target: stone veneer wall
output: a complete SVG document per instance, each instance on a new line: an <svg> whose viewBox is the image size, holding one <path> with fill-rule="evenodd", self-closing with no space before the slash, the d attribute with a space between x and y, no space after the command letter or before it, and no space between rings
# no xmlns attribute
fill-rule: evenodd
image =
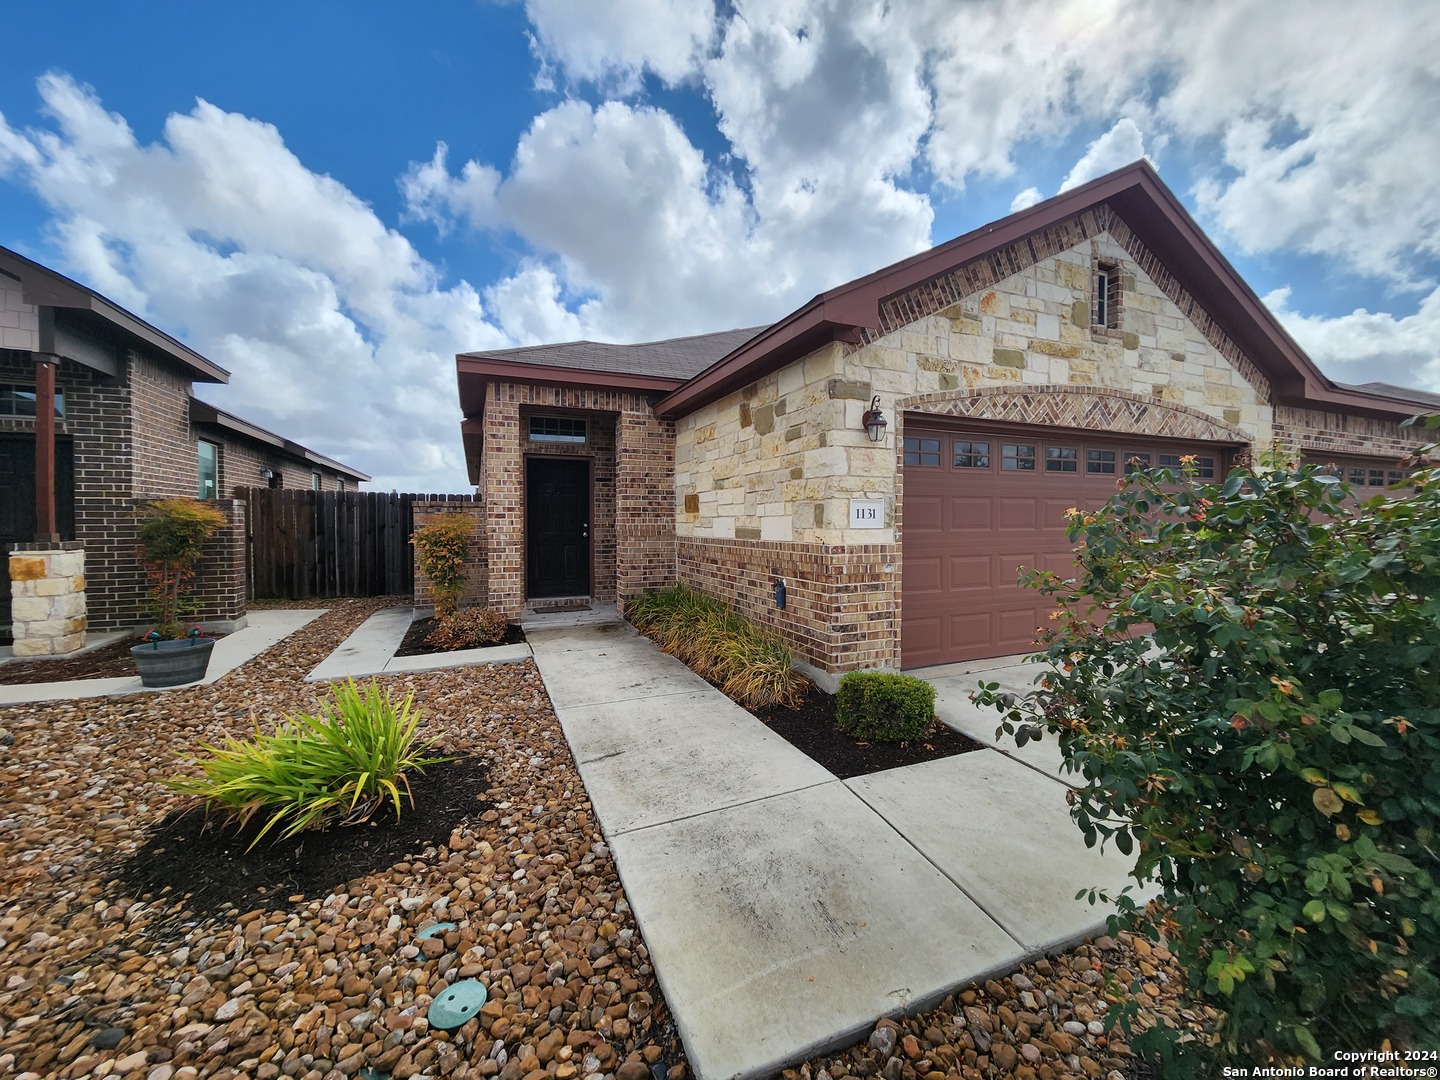
<svg viewBox="0 0 1440 1080"><path fill-rule="evenodd" d="M87 626L86 605L85 552L77 542L42 542L20 545L12 550L8 562L12 598L13 648L15 657L63 656L85 647Z"/></svg>
<svg viewBox="0 0 1440 1080"><path fill-rule="evenodd" d="M800 654L826 671L898 664L901 563L901 441L907 412L1221 441L1239 445L1271 442L1273 414L1269 388L1261 374L1122 222L1101 206L884 302L880 327L853 344L833 343L676 422L675 505L681 579L715 590L781 629ZM1120 327L1092 326L1094 277L1099 263L1118 267L1124 285ZM848 505L852 497L886 500L885 528L849 530ZM890 424L883 443L869 443L860 418L875 395ZM775 615L770 580L785 575L795 610ZM875 553L875 558L849 559L856 550Z"/></svg>
<svg viewBox="0 0 1440 1080"><path fill-rule="evenodd" d="M592 595L599 602L621 602L641 591L673 582L675 561L673 501L673 424L652 417L652 395L631 391L543 386L495 381L488 385L484 417L484 472L482 486L486 511L488 605L515 619L525 604L524 457L533 453L592 457L594 501ZM593 446L573 447L528 443L525 417L536 411L589 415L598 440ZM614 477L604 481L608 469Z"/></svg>
<svg viewBox="0 0 1440 1080"><path fill-rule="evenodd" d="M467 586L459 601L460 608L488 605L486 516L483 504L478 502L415 501L412 505L412 517L415 530L444 516L458 514L470 516L471 521L470 546L466 572ZM414 604L418 607L434 606L433 588L417 562L414 571Z"/></svg>
<svg viewBox="0 0 1440 1080"><path fill-rule="evenodd" d="M1208 417L1229 441L1267 444L1272 439L1272 409L1264 379L1207 317L1191 320L1198 307L1168 280L1157 282L1140 264L1163 270L1125 229L1121 239L1099 228L1109 216L1086 213L1026 244L983 259L889 301L882 308L882 327L863 345L832 344L676 422L676 528L680 536L803 542L822 545L897 543L893 514L904 412L948 413L947 404L991 387L1036 399L1057 387L1094 390L1093 400L1122 396L1174 408L1174 415ZM1119 330L1091 327L1093 270L1100 261L1119 266L1124 282L1123 322ZM846 528L849 498L891 499L887 529L857 532ZM876 395L891 425L884 444L870 444L859 420ZM1110 431L1126 413L1091 409L1097 428ZM1063 243L1071 245L1038 260L1032 254ZM964 286L989 282L980 292L963 294Z"/></svg>

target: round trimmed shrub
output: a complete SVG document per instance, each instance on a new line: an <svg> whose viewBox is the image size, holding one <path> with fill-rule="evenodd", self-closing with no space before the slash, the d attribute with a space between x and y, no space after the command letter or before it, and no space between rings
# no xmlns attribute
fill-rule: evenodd
<svg viewBox="0 0 1440 1080"><path fill-rule="evenodd" d="M935 720L935 688L914 676L881 672L852 672L842 677L836 699L836 720L839 727L857 738L876 741L901 742L920 737Z"/></svg>

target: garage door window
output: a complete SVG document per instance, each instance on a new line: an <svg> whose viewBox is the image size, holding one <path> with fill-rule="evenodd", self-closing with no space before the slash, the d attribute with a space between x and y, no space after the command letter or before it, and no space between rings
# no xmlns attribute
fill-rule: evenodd
<svg viewBox="0 0 1440 1080"><path fill-rule="evenodd" d="M1116 452L1112 450L1103 450L1089 449L1087 453L1087 473L1094 475L1113 475L1116 471Z"/></svg>
<svg viewBox="0 0 1440 1080"><path fill-rule="evenodd" d="M1018 444L1002 444L1002 460L1001 467L1003 471L1020 471L1033 472L1036 468L1036 449L1034 445Z"/></svg>
<svg viewBox="0 0 1440 1080"><path fill-rule="evenodd" d="M940 439L905 437L903 441L903 464L909 466L932 467L938 468L940 464Z"/></svg>
<svg viewBox="0 0 1440 1080"><path fill-rule="evenodd" d="M955 468L965 468L990 469L990 442L955 440L954 445L954 455L953 460Z"/></svg>
<svg viewBox="0 0 1440 1080"><path fill-rule="evenodd" d="M1046 447L1046 472L1074 473L1078 471L1078 452L1076 448L1070 447Z"/></svg>
<svg viewBox="0 0 1440 1080"><path fill-rule="evenodd" d="M1205 479L1212 479L1216 476L1215 465L1215 458L1206 456L1199 456L1195 458L1194 467L1198 478Z"/></svg>
<svg viewBox="0 0 1440 1080"><path fill-rule="evenodd" d="M1127 475L1137 471L1148 470L1151 465L1151 457L1149 453L1126 451L1125 456L1125 471Z"/></svg>

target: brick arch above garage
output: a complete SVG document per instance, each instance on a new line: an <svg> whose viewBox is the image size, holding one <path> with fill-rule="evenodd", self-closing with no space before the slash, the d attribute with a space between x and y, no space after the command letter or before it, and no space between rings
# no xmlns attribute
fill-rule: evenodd
<svg viewBox="0 0 1440 1080"><path fill-rule="evenodd" d="M1103 431L1159 438L1248 445L1253 441L1242 429L1188 406L1157 401L1133 392L1118 389L1059 385L1037 385L1018 391L1011 387L995 386L921 394L895 401L896 412L920 413L932 416L1083 430Z"/></svg>

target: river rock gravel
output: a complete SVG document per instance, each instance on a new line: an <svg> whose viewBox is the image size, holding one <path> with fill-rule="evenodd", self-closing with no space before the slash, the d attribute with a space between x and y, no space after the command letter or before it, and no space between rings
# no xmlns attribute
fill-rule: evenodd
<svg viewBox="0 0 1440 1080"><path fill-rule="evenodd" d="M459 823L445 843L316 896L294 896L279 910L235 910L208 922L189 918L182 905L118 892L108 873L181 800L159 782L180 769L177 755L319 703L326 690L302 677L386 600L346 600L298 633L210 686L120 697L0 708L0 1075L182 1080L203 1076L325 1080L362 1075L492 1077L508 1080L683 1080L687 1067L612 861L533 663L494 665L383 679L401 693L413 691L425 717L422 734L491 761L486 809ZM453 1033L431 1029L425 1018L432 998L454 981L475 978L488 985L491 997L479 1014ZM441 920L456 926L425 941L418 932Z"/></svg>

